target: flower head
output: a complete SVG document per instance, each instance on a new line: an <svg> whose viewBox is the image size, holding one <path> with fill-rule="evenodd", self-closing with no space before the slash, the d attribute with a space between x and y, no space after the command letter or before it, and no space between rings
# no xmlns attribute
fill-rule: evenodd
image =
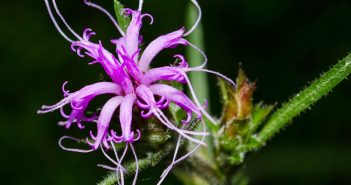
<svg viewBox="0 0 351 185"><path fill-rule="evenodd" d="M114 21L117 28L120 32L122 36L117 39L112 39L111 42L116 45L116 51L112 53L105 49L101 41L97 43L90 41L90 37L96 34L90 28L86 28L81 36L74 32L72 28L68 25L56 6L55 0L52 0L56 12L63 22L76 38L72 40L62 32L53 15L48 0L45 0L51 17L59 31L71 44L71 49L81 57L89 57L93 60L88 64L100 64L103 69L110 78L110 82L98 82L92 85L88 85L77 91L70 93L63 87L64 98L59 102L54 105L48 106L42 106L38 113L45 113L60 109L62 116L67 120L59 123L67 128L71 127L72 123L76 122L79 128L84 129L83 122L89 122L96 123L96 133L90 130L90 135L87 141L94 151L101 148L104 153L104 148L109 149L114 148L113 143L126 143L126 151L129 145L137 161L133 145L134 142L139 140L142 136L140 130L133 130L132 119L132 112L135 106L141 109L141 117L147 119L154 116L169 129L179 133L180 136L185 138L200 145L205 145L204 140L198 140L192 136L203 136L203 138L208 134L204 131L200 132L191 131L176 127L165 115L162 111L172 102L177 105L187 113L187 117L182 121L183 125L189 124L194 116L198 119L202 119L203 115L213 120L205 110L205 106L200 104L193 90L190 81L187 76L187 72L194 71L210 72L222 76L215 72L203 69L205 64L191 68L184 57L180 53L174 56L181 60L177 66L167 66L156 68L151 68L150 65L156 55L163 50L169 48L173 48L179 45L190 46L195 48L203 54L203 52L186 40L184 36L188 34L183 27L173 32L160 36L153 41L142 51L140 45L142 39L140 31L144 17L151 17L151 23L154 21L151 15L141 13L142 0L138 10L126 9L122 13L131 16L131 22L125 33L120 28L118 24ZM99 115L95 115L91 117L86 117L85 112L91 100L98 96L106 94L113 95L103 106ZM159 81L172 81L187 84L192 92L195 103L185 94L181 91L171 86L162 83ZM119 121L121 129L121 133L116 133L118 131L110 129L111 120L114 114L119 114ZM84 1L87 5L98 9L104 12L113 20L112 16L105 10L101 7L88 1ZM112 161L118 166L114 169L121 174L121 166L122 160L117 157L117 161ZM70 114L66 114L63 110L63 106L70 104L72 110ZM173 161L172 165L178 162Z"/></svg>

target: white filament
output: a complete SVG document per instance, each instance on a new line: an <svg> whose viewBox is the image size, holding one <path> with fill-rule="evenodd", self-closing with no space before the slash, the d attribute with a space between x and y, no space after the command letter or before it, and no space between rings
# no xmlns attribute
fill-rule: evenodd
<svg viewBox="0 0 351 185"><path fill-rule="evenodd" d="M59 10L56 4L56 1L54 0L52 0L52 2L54 6L54 8L57 14L60 18L67 28L77 39L82 40L82 38L71 28L62 15Z"/></svg>
<svg viewBox="0 0 351 185"><path fill-rule="evenodd" d="M116 159L119 165L120 164L121 164L121 163L119 159L118 154L113 142L111 140L110 143L113 149ZM116 177L118 185L122 185L121 184L119 177L119 172L123 170L121 170L119 169L117 164L117 169L116 167L114 170L116 171ZM122 167L124 166L120 165Z"/></svg>
<svg viewBox="0 0 351 185"><path fill-rule="evenodd" d="M47 1L49 0L44 0L48 11L50 17L55 26L58 31L68 42L73 43L74 41L67 36L61 29L52 13L49 2Z"/></svg>
<svg viewBox="0 0 351 185"><path fill-rule="evenodd" d="M214 124L217 125L217 123L214 118L213 119L210 115L203 107L200 103L197 97L190 80L185 73L184 75L183 75L185 79L187 84L188 84L189 90L196 104L200 110L205 116L210 121Z"/></svg>
<svg viewBox="0 0 351 185"><path fill-rule="evenodd" d="M181 136L179 136L178 139L175 151L172 162L164 171L161 176L159 181L157 185L159 185L163 182L167 175L175 165L188 157L194 153L201 145L199 144L194 147L191 151L181 157L177 159L176 160L176 156L180 146ZM203 128L203 132L206 132L206 126L204 120L201 120L201 121ZM205 136L203 136L201 141L204 142Z"/></svg>
<svg viewBox="0 0 351 185"><path fill-rule="evenodd" d="M235 85L234 81L222 74L215 71L210 70L206 69L192 68L187 69L189 70L185 70L188 71L201 72L205 72L209 73L214 74L224 79L228 82L235 88L236 88L236 83Z"/></svg>
<svg viewBox="0 0 351 185"><path fill-rule="evenodd" d="M99 5L91 2L88 0L84 0L84 1L86 5L99 10L104 13L104 14L108 16L108 17L113 23L122 36L125 36L125 33L124 32L113 16L105 9Z"/></svg>
<svg viewBox="0 0 351 185"><path fill-rule="evenodd" d="M138 11L142 12L140 11L142 11L143 1L144 0L139 0L139 4Z"/></svg>
<svg viewBox="0 0 351 185"><path fill-rule="evenodd" d="M129 143L130 146L135 159L136 168L135 171L135 175L133 180L133 184L131 185L135 185L136 183L137 178L138 176L139 166L138 162L138 158L135 151L134 146L133 147L132 143Z"/></svg>
<svg viewBox="0 0 351 185"><path fill-rule="evenodd" d="M196 50L203 56L204 60L202 64L198 66L193 67L193 68L200 69L205 67L208 61L208 59L205 53L200 48L189 42L188 43L189 45Z"/></svg>
<svg viewBox="0 0 351 185"><path fill-rule="evenodd" d="M196 0L191 0L191 1L196 8L197 8L198 12L198 17L196 21L193 26L192 26L190 30L188 30L185 34L184 32L184 36L188 36L190 34L194 31L200 22L201 21L202 13L201 8Z"/></svg>
<svg viewBox="0 0 351 185"><path fill-rule="evenodd" d="M74 141L79 142L80 140L76 138L68 136L64 136L60 138L58 143L61 148L66 151L74 152L83 153L88 153L94 151L93 149L87 150L81 149L69 148L65 147L62 145L62 141L65 139L69 139Z"/></svg>
<svg viewBox="0 0 351 185"><path fill-rule="evenodd" d="M154 115L166 126L172 130L174 130L176 131L181 135L187 139L198 144L202 145L206 145L206 143L199 141L198 140L191 137L184 133L184 130L180 129L179 129L173 125L163 113L162 111L158 110L154 112ZM206 133L202 133L206 135L208 134Z"/></svg>

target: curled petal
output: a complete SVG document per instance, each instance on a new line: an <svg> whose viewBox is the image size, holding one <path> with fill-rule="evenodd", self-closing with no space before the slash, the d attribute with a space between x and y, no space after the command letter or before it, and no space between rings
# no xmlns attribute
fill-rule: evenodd
<svg viewBox="0 0 351 185"><path fill-rule="evenodd" d="M147 105L138 100L137 99L137 104L140 108L145 109L150 109L151 106L149 105Z"/></svg>
<svg viewBox="0 0 351 185"><path fill-rule="evenodd" d="M143 109L143 111L141 111L141 116L146 119L147 118L149 118L153 113L152 109L149 109L147 113L145 113Z"/></svg>
<svg viewBox="0 0 351 185"><path fill-rule="evenodd" d="M61 88L65 98L66 97L69 95L69 90L65 90L65 87L68 82L69 81L65 81L62 86Z"/></svg>
<svg viewBox="0 0 351 185"><path fill-rule="evenodd" d="M178 54L173 57L180 59L179 67L184 68L188 68L189 66L186 60L185 61L185 57L182 55Z"/></svg>
<svg viewBox="0 0 351 185"><path fill-rule="evenodd" d="M89 28L86 28L83 32L83 39L87 41L89 41L90 37L94 35L96 35L96 33L91 30L93 29Z"/></svg>
<svg viewBox="0 0 351 185"><path fill-rule="evenodd" d="M95 137L93 133L90 129L89 135L90 133L90 137L94 140L96 140L96 135Z"/></svg>
<svg viewBox="0 0 351 185"><path fill-rule="evenodd" d="M134 141L138 141L141 137L141 133L139 129L135 130L137 131L137 135L135 139L134 137ZM134 131L133 134L134 136Z"/></svg>
<svg viewBox="0 0 351 185"><path fill-rule="evenodd" d="M187 124L190 123L192 117L192 113L190 111L188 112L187 113L187 117L184 121L183 119L182 122L183 124Z"/></svg>
<svg viewBox="0 0 351 185"><path fill-rule="evenodd" d="M111 130L110 134L111 132L111 137L112 141L116 143L120 143L124 141L124 140L123 136L118 136L116 132L112 130Z"/></svg>
<svg viewBox="0 0 351 185"><path fill-rule="evenodd" d="M150 25L153 24L154 20L152 15L148 14L142 14L141 19L143 19L145 17L149 17L150 19Z"/></svg>
<svg viewBox="0 0 351 185"><path fill-rule="evenodd" d="M157 104L158 108L163 109L169 106L170 101L169 101L167 98L163 104L158 104L158 106Z"/></svg>

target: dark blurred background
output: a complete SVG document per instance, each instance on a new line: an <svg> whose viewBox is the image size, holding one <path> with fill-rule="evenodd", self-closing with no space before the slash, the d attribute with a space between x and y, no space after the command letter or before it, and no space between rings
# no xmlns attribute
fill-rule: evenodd
<svg viewBox="0 0 351 185"><path fill-rule="evenodd" d="M64 81L69 80L69 89L75 90L82 86L99 80L102 70L97 66L87 66L88 59L80 59L70 50L69 45L59 34L50 20L43 1L2 1L0 8L0 82L1 86L0 97L1 142L0 163L1 184L8 185L63 185L81 185L94 184L106 174L105 170L97 168L95 164L102 161L100 153L84 155L62 151L57 144L58 138L68 132L55 124L61 119L58 112L40 116L35 111L43 104L49 104L58 101L62 96L60 88ZM250 78L257 81L258 87L254 97L256 102L263 100L267 103L284 102L290 97L351 51L351 0L199 0L204 12L203 20L205 36L206 49L209 59L209 68L223 73L234 78L240 62ZM333 92L295 120L293 124L280 133L261 150L248 156L245 168L251 180L251 185L295 185L299 184L320 185L351 184L351 117L351 80L344 80ZM177 29L183 25L187 0L145 0L144 10L154 16L156 22L151 26L144 24L142 32L147 43L157 36ZM66 18L77 32L81 33L84 27L92 27L97 33L97 38L107 43L109 39L118 37L114 28L105 16L93 9L85 7L80 0L59 0L58 4ZM139 184L150 184L158 179L162 168L157 168L154 174L139 179ZM219 113L217 88L211 88L212 112ZM100 0L99 4L105 6L112 12L112 0ZM165 184L179 184L174 177L169 177ZM121 1L135 8L137 2ZM164 54L158 59L161 64L163 57L171 57ZM211 79L211 87L216 85L215 79ZM74 129L67 134L78 132Z"/></svg>

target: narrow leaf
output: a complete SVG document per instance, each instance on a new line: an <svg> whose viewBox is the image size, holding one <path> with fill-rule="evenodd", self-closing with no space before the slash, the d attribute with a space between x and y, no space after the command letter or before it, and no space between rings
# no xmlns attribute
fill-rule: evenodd
<svg viewBox="0 0 351 185"><path fill-rule="evenodd" d="M124 5L119 2L118 0L114 0L114 7L117 20L120 26L124 32L126 31L129 25L131 20L130 17L127 16L122 14L122 13L124 9Z"/></svg>

